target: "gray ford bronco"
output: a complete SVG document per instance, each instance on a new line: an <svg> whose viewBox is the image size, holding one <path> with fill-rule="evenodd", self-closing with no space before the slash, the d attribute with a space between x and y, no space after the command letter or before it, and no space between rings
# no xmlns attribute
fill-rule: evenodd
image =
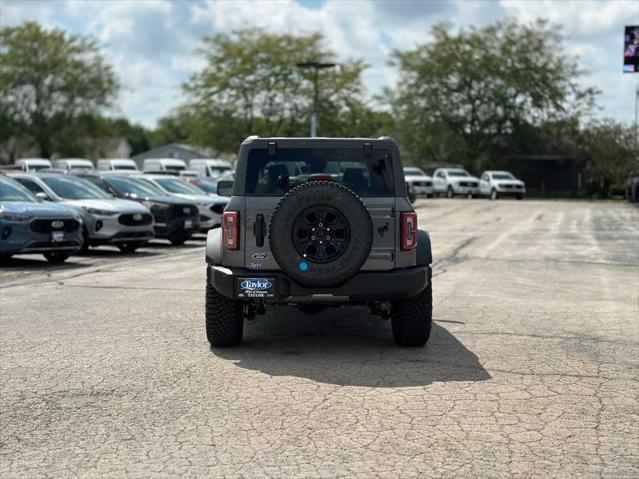
<svg viewBox="0 0 639 479"><path fill-rule="evenodd" d="M431 250L429 234L417 228L417 216L408 199L402 164L397 144L391 139L273 138L249 137L241 144L234 182L218 182L218 193L232 196L224 212L221 228L209 231L207 239L206 328L207 338L213 347L234 346L242 341L244 320L263 314L270 305L294 305L306 312L315 312L325 307L353 304L368 305L372 313L391 319L393 336L397 344L403 346L423 346L429 338L432 320Z"/></svg>

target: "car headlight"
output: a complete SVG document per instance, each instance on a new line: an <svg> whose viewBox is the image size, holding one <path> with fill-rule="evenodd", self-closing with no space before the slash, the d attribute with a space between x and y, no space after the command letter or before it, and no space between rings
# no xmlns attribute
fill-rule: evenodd
<svg viewBox="0 0 639 479"><path fill-rule="evenodd" d="M0 219L11 222L25 222L30 220L30 216L26 215L7 213L9 212L4 212L0 213Z"/></svg>
<svg viewBox="0 0 639 479"><path fill-rule="evenodd" d="M111 216L117 214L117 212L105 210L102 210L97 208L87 207L82 207L85 211L91 214L105 216Z"/></svg>

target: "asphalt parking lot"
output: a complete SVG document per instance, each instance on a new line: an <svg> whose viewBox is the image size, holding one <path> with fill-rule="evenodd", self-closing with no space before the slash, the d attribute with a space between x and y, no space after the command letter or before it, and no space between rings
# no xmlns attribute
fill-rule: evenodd
<svg viewBox="0 0 639 479"><path fill-rule="evenodd" d="M334 309L323 315L305 315L295 310L278 308L248 324L243 348L211 351L203 333L204 241L192 241L177 249L156 243L127 258L106 247L56 268L24 255L1 267L0 288L0 475L4 477L323 477L639 477L639 209L620 202L442 200L419 201L419 224L430 231L434 250L434 330L430 343L423 349L403 349L393 346L389 324L359 308Z"/></svg>

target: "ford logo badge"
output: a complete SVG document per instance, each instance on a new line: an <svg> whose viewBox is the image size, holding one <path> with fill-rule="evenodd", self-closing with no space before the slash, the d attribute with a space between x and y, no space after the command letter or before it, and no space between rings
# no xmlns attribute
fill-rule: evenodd
<svg viewBox="0 0 639 479"><path fill-rule="evenodd" d="M64 222L60 220L54 220L56 221L52 221L51 224L52 228L59 229L63 227L64 226Z"/></svg>
<svg viewBox="0 0 639 479"><path fill-rule="evenodd" d="M142 214L137 213L139 214L133 214L133 219L136 221L141 221L142 219Z"/></svg>
<svg viewBox="0 0 639 479"><path fill-rule="evenodd" d="M252 255L252 258L256 260L264 260L268 258L268 255L264 253L256 253Z"/></svg>

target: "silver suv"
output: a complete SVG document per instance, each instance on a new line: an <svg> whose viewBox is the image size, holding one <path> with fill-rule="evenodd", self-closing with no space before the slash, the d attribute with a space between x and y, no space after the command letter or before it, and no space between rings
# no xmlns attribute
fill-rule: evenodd
<svg viewBox="0 0 639 479"><path fill-rule="evenodd" d="M429 338L432 318L431 257L430 239L426 231L418 231L416 214L407 198L404 174L397 144L392 139L299 139L250 137L241 144L231 199L224 212L222 228L210 231L207 237L206 332L211 346L231 346L241 343L244 319L263 313L270 304L296 305L302 309L315 309L330 305L364 304L370 307L371 312L391 319L393 335L397 344L405 346L423 346ZM221 194L231 186L230 182L220 181L217 189Z"/></svg>
<svg viewBox="0 0 639 479"><path fill-rule="evenodd" d="M12 174L11 176L38 197L44 200L60 202L73 207L81 214L83 221L83 250L86 251L91 246L110 244L118 247L122 252L131 253L154 236L153 216L147 208L133 201L114 198L86 180L70 175L51 173L42 173L37 175L21 174Z"/></svg>

